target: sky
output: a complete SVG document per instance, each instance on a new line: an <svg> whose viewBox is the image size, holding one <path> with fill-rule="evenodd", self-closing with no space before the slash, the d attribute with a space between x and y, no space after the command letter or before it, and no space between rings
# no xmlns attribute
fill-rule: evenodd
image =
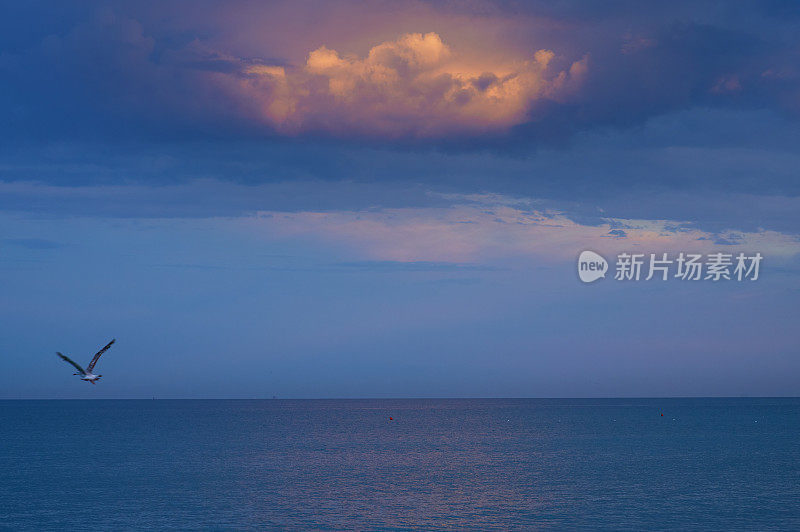
<svg viewBox="0 0 800 532"><path fill-rule="evenodd" d="M795 2L505 2L501 1L283 2L174 0L155 2L4 2L0 8L0 330L0 398L620 397L625 396L799 396L800 306L800 6ZM757 281L614 280L615 258L625 253L763 255ZM96 387L78 380L54 352L63 351L84 365L112 336L117 342L96 367L104 377ZM586 285L577 276L577 256L588 249L609 259L610 275Z"/></svg>

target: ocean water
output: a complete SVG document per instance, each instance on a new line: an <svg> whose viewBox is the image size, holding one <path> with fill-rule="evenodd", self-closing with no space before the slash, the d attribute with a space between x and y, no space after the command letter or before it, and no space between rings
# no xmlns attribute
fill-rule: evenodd
<svg viewBox="0 0 800 532"><path fill-rule="evenodd" d="M576 400L384 400L0 401L0 528L11 530L104 530L201 529L372 530L690 529L739 530L800 529L800 399L664 399Z"/></svg>

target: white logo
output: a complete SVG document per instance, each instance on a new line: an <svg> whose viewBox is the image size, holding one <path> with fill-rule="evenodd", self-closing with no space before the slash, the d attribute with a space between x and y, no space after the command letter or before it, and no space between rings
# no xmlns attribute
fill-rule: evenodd
<svg viewBox="0 0 800 532"><path fill-rule="evenodd" d="M581 253L578 260L578 274L581 280L585 283L590 283L595 281L600 278L604 278L608 268L608 263L602 256L592 251L587 250Z"/></svg>
<svg viewBox="0 0 800 532"><path fill-rule="evenodd" d="M681 252L677 254L667 252L650 254L621 252L617 256L615 266L612 270L614 281L649 281L653 279L666 282L670 279L678 279L682 282L687 281L710 281L715 282L726 281L730 282L757 281L760 276L760 271L763 255L757 252L751 255L741 252L737 254L718 252L705 254L705 261L703 254ZM594 251L582 251L578 259L578 276L583 283L590 283L605 277L609 270L609 265L603 257Z"/></svg>

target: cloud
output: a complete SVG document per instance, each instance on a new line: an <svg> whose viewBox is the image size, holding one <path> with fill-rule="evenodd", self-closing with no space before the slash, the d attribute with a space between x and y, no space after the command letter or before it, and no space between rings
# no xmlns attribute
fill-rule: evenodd
<svg viewBox="0 0 800 532"><path fill-rule="evenodd" d="M616 254L622 252L685 252L706 253L719 250L717 246L724 243L726 252L759 252L772 257L792 257L800 252L800 238L796 235L764 230L749 232L729 231L713 233L694 228L685 222L669 220L637 220L607 219L599 225L583 225L556 211L547 211L515 206L509 201L479 204L472 197L466 203L440 208L406 208L357 211L315 212L262 212L253 218L242 219L243 224L273 237L309 239L346 248L360 257L370 260L409 262L425 261L440 262L491 262L499 259L532 257L551 261L571 260L582 250L593 249L602 253Z"/></svg>
<svg viewBox="0 0 800 532"><path fill-rule="evenodd" d="M36 138L256 138L283 136L331 137L392 143L397 138L438 140L440 145L524 147L562 140L580 131L611 125L628 127L642 124L658 115L701 107L768 109L795 117L799 109L795 19L752 5L736 16L709 5L673 3L660 9L555 7L537 3L516 7L491 2L484 5L436 4L403 0L398 4L334 3L310 7L287 2L198 4L188 11L181 2L153 6L118 3L112 9L92 4L64 8L64 20L52 21L60 12L39 4L23 8L29 17L47 19L32 32L9 27L0 56L0 72L7 82L0 90L6 104L0 112L0 134L15 140L27 134Z"/></svg>
<svg viewBox="0 0 800 532"><path fill-rule="evenodd" d="M394 40L375 44L364 57L342 54L324 45L310 52L304 65L298 68L258 64L244 68L245 79L238 85L242 92L238 97L258 102L260 118L281 132L291 134L309 131L336 133L375 134L390 137L422 137L471 134L506 130L529 119L529 114L539 101L565 101L578 88L587 70L588 57L576 60L565 70L556 70L550 65L556 53L545 49L537 50L528 58L511 62L504 68L494 70L482 68L477 59L451 49L437 33L407 33Z"/></svg>
<svg viewBox="0 0 800 532"><path fill-rule="evenodd" d="M554 199L533 188L513 191L506 185L501 193L479 192L489 181L470 182L470 174L460 176L469 185L460 187L473 193L453 193L453 186L438 188L415 181L379 180L302 179L292 176L284 180L261 183L256 182L182 178L154 185L141 182L115 183L126 172L116 171L104 182L52 184L18 180L0 182L0 211L21 216L127 218L183 218L248 217L257 212L326 213L368 213L398 211L408 217L417 209L422 213L448 212L455 207L497 212L500 207L520 212L558 213L569 222L588 227L609 227L602 241L616 239L629 234L630 220L673 220L664 224L663 229L670 233L700 231L707 235L756 234L764 230L787 234L798 234L800 197L762 194L675 192L644 193L640 190L619 191L603 196ZM474 167L478 173L491 175L492 167L497 172L504 168L495 158L485 161L471 159L460 164ZM438 169L432 161L419 156L419 164ZM69 172L81 173L86 168L80 164ZM458 222L473 224L478 221L465 217ZM179 174L179 170L168 166L169 174ZM403 167L396 159L386 164Z"/></svg>

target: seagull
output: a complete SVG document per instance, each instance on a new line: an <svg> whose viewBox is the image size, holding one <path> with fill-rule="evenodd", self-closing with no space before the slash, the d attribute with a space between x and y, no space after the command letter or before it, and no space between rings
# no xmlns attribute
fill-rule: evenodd
<svg viewBox="0 0 800 532"><path fill-rule="evenodd" d="M93 384L103 376L93 374L93 370L100 356L115 343L115 339L113 339L94 355L91 361L85 370L78 364L66 356L59 352L56 353L60 358L74 366L79 372L72 375L79 375L82 380L90 382Z"/></svg>

